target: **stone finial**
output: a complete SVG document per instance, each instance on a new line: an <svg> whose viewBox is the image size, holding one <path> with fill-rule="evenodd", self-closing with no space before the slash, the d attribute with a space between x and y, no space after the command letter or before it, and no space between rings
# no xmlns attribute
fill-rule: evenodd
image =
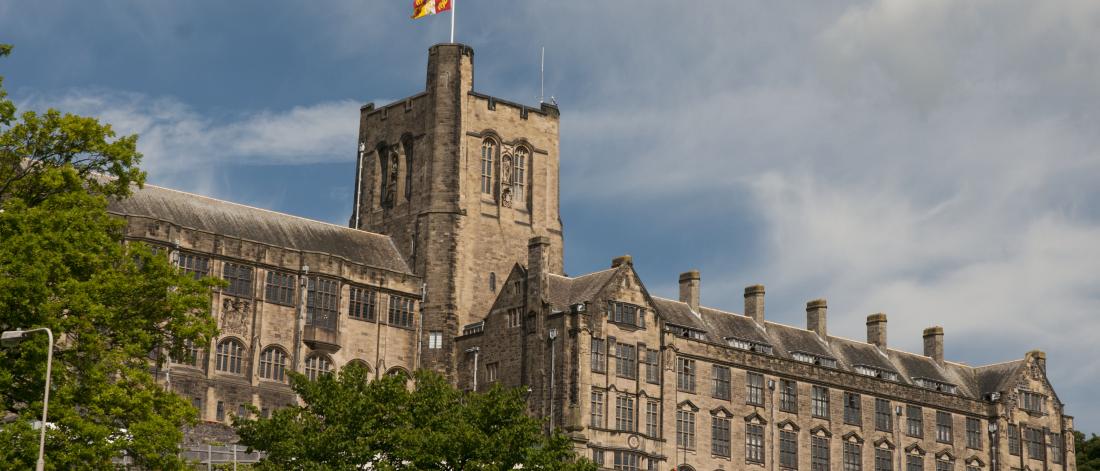
<svg viewBox="0 0 1100 471"><path fill-rule="evenodd" d="M758 324L763 325L765 318L765 289L764 285L757 284L746 287L744 291L745 315L751 318Z"/></svg>
<svg viewBox="0 0 1100 471"><path fill-rule="evenodd" d="M867 326L867 342L881 349L887 349L887 318L885 313L876 313L868 316L866 324Z"/></svg>
<svg viewBox="0 0 1100 471"><path fill-rule="evenodd" d="M698 312L700 301L700 274L698 270L692 270L682 273L679 277L679 300L689 305L693 311Z"/></svg>
<svg viewBox="0 0 1100 471"><path fill-rule="evenodd" d="M807 323L807 329L814 332L824 340L827 335L826 318L827 320L827 301L824 299L815 299L806 303Z"/></svg>
<svg viewBox="0 0 1100 471"><path fill-rule="evenodd" d="M942 327L938 326L935 326L924 329L923 334L924 355L932 359L942 367L944 364L944 331Z"/></svg>
<svg viewBox="0 0 1100 471"><path fill-rule="evenodd" d="M632 261L632 255L621 255L623 256L616 257L612 260L611 267L613 268L618 267L622 265L627 265L632 266L633 262Z"/></svg>

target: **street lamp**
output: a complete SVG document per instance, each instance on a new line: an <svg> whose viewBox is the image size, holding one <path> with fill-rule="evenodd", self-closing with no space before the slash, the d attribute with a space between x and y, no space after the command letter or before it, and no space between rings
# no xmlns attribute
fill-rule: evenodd
<svg viewBox="0 0 1100 471"><path fill-rule="evenodd" d="M45 466L44 455L45 434L47 425L47 415L50 385L54 339L52 332L49 328L42 327L26 330L20 330L4 331L0 336L0 346L7 347L12 347L23 341L29 334L39 331L46 331L48 338L48 353L43 408L40 429L40 440L37 463L36 464L36 471L44 471Z"/></svg>

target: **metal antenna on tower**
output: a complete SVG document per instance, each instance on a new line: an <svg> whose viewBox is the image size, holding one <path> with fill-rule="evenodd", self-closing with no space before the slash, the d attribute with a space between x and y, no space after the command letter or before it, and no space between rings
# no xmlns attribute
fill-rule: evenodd
<svg viewBox="0 0 1100 471"><path fill-rule="evenodd" d="M540 48L540 93L539 100L540 104L544 103L544 70L545 50L544 46Z"/></svg>

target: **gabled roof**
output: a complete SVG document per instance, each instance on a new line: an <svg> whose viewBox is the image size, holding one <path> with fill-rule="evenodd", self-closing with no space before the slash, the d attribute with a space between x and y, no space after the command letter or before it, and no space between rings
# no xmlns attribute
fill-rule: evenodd
<svg viewBox="0 0 1100 471"><path fill-rule="evenodd" d="M383 235L322 222L146 184L142 189L134 188L130 198L111 202L107 211L117 215L143 217L167 222L187 228L294 250L331 254L353 262L400 273L412 273L390 237Z"/></svg>
<svg viewBox="0 0 1100 471"><path fill-rule="evenodd" d="M616 267L596 272L572 278L561 275L549 274L549 299L553 310L567 311L571 305L588 301L595 297L616 273Z"/></svg>
<svg viewBox="0 0 1100 471"><path fill-rule="evenodd" d="M977 394L1007 391L1013 388L1013 382L1018 375L1019 370L1026 364L1025 360L1021 359L1012 361L973 368L973 372L978 389Z"/></svg>

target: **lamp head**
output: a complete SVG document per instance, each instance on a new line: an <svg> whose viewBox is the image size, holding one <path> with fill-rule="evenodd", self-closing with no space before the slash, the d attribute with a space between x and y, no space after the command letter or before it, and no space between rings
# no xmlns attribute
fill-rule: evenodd
<svg viewBox="0 0 1100 471"><path fill-rule="evenodd" d="M21 330L15 330L11 331L4 331L0 336L0 346L7 348L13 347L21 342L24 338L26 332Z"/></svg>

